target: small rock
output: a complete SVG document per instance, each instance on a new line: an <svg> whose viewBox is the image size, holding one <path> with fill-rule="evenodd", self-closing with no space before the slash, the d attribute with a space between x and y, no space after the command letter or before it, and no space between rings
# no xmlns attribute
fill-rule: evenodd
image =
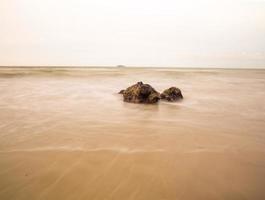
<svg viewBox="0 0 265 200"><path fill-rule="evenodd" d="M118 65L115 67L120 68L125 68L127 66L123 65Z"/></svg>
<svg viewBox="0 0 265 200"><path fill-rule="evenodd" d="M179 100L179 99L183 99L183 96L180 89L175 87L171 87L168 89L164 90L162 94L161 93L160 98L171 102Z"/></svg>
<svg viewBox="0 0 265 200"><path fill-rule="evenodd" d="M123 94L125 90L119 90L121 91L117 94Z"/></svg>

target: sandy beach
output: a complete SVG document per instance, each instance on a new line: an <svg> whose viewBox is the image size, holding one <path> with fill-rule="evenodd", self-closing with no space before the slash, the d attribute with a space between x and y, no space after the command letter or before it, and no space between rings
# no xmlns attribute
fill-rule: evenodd
<svg viewBox="0 0 265 200"><path fill-rule="evenodd" d="M69 200L98 200L109 199L122 200L126 199L159 200L216 200L222 199L229 200L242 199L261 200L265 199L265 87L265 70L184 69L150 68L16 68L0 68L0 200L56 200L60 199ZM162 101L154 105L146 105L125 103L117 92L139 81L150 84L160 92L172 85L181 88L184 98L181 102L171 103Z"/></svg>

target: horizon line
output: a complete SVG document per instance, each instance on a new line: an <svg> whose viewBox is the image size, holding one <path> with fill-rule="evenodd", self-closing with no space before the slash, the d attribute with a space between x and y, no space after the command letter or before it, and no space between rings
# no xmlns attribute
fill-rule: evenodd
<svg viewBox="0 0 265 200"><path fill-rule="evenodd" d="M0 68L116 68L120 69L133 68L140 68L138 69L145 68L158 68L173 69L171 68L178 69L240 69L249 69L249 70L253 69L253 70L257 69L261 69L265 70L265 66L263 67L221 67L185 67L167 66L164 67L160 66L139 66L121 65L114 65L116 66L110 65L0 65Z"/></svg>

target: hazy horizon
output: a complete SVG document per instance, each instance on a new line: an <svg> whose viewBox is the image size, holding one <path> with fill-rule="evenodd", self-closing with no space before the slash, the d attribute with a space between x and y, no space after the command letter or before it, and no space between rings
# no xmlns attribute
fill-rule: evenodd
<svg viewBox="0 0 265 200"><path fill-rule="evenodd" d="M217 69L224 70L249 70L265 70L265 67L221 67L213 66L209 67L195 66L194 67L188 66L183 67L169 66L125 66L121 67L126 69L129 68L135 69L133 68L146 69L172 69L188 69L186 70L193 69L204 69L209 70L207 69L219 70ZM63 68L69 68L73 69L84 68L109 68L122 68L117 65L115 66L108 65L110 66L105 65L107 66L94 65L96 66L90 65L67 65L69 66L63 65L15 65L10 66L4 65L6 66L2 65L1 67L0 65L0 69L9 68L21 69L26 68Z"/></svg>
<svg viewBox="0 0 265 200"><path fill-rule="evenodd" d="M138 0L133 1L125 0L115 0L111 1L103 0L94 1L76 0L65 1L61 0L54 1L50 0L43 1L37 0L12 1L4 0L0 2L0 66L77 66L81 67L112 66L120 65L142 67L211 68L265 68L265 0L233 0L229 1L207 0L168 0L164 1Z"/></svg>

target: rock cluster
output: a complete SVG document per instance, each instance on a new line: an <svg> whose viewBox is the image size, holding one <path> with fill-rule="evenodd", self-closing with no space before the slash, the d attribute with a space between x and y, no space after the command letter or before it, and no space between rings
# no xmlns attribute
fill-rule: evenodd
<svg viewBox="0 0 265 200"><path fill-rule="evenodd" d="M181 91L178 88L174 87L167 89L161 94L158 93L153 87L148 84L144 84L143 82L139 82L129 87L126 90L122 90L118 93L123 95L123 100L126 102L137 103L141 103L150 104L157 103L160 99L169 101L171 102L176 101L183 98Z"/></svg>

